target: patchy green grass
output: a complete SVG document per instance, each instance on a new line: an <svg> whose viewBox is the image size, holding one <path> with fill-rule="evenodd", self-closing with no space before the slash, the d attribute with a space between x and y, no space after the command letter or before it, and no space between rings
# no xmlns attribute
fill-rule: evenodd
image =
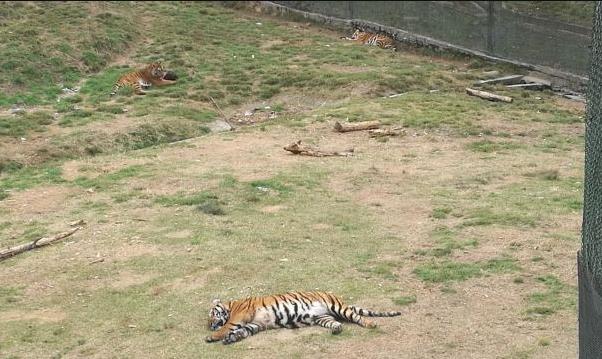
<svg viewBox="0 0 602 359"><path fill-rule="evenodd" d="M134 177L139 177L143 175L148 176L148 168L141 165L133 165L105 175L101 175L94 178L90 178L83 176L77 178L73 181L77 185L86 188L90 188L101 191L106 190L121 183L124 180Z"/></svg>
<svg viewBox="0 0 602 359"><path fill-rule="evenodd" d="M524 146L518 143L510 142L496 142L488 140L483 140L470 143L468 146L469 149L476 152L483 152L487 153L496 152L508 152L508 150L513 150L518 149L524 147Z"/></svg>
<svg viewBox="0 0 602 359"><path fill-rule="evenodd" d="M506 258L492 259L487 261L470 263L464 262L444 261L440 263L435 262L431 263L423 264L415 268L414 272L422 281L436 283L456 281L464 281L472 278L494 273L504 273L516 271L520 269L515 260Z"/></svg>
<svg viewBox="0 0 602 359"><path fill-rule="evenodd" d="M0 136L12 136L10 137L24 136L32 132L43 132L46 130L46 126L52 124L54 120L51 114L45 111L39 111L35 112L30 112L22 114L18 113L14 115L0 117Z"/></svg>
<svg viewBox="0 0 602 359"><path fill-rule="evenodd" d="M529 213L527 214L517 213L511 210L498 209L492 208L476 208L476 209L469 211L466 216L467 219L463 222L463 226L479 226L492 225L515 226L534 226L538 219L535 214Z"/></svg>
<svg viewBox="0 0 602 359"><path fill-rule="evenodd" d="M478 243L476 239L471 239L461 240L457 238L460 235L457 232L447 227L439 226L434 229L431 235L436 241L437 246L430 251L432 255L437 256L437 257L450 255L454 250L459 249L463 249L467 247L476 247Z"/></svg>
<svg viewBox="0 0 602 359"><path fill-rule="evenodd" d="M471 190L464 192L451 191L447 188L434 191L441 208L454 208L454 215L460 218L462 222L459 226L467 227L496 225L503 226L536 227L555 215L580 212L582 208L582 181L575 177L569 176L560 177L557 170L544 170L543 171L525 172L523 180L498 186L494 189L485 191L481 190L482 185L490 184L494 179L498 182L499 178L483 176L459 181L457 186Z"/></svg>
<svg viewBox="0 0 602 359"><path fill-rule="evenodd" d="M432 218L439 219L445 219L451 213L452 209L447 207L439 207L441 208L437 208L433 209L433 211L431 215Z"/></svg>
<svg viewBox="0 0 602 359"><path fill-rule="evenodd" d="M197 207L198 210L206 214L215 215L224 215L225 211L219 202L214 199L209 199L202 203Z"/></svg>
<svg viewBox="0 0 602 359"><path fill-rule="evenodd" d="M531 294L528 298L528 308L525 312L529 315L550 315L561 310L576 310L576 301L575 288L565 284L553 275L545 275L537 278L537 281L541 283L545 286L545 290Z"/></svg>
<svg viewBox="0 0 602 359"><path fill-rule="evenodd" d="M200 122L209 122L215 118L217 114L213 111L201 110L180 105L173 106L167 107L163 110L163 114L166 116L180 117Z"/></svg>
<svg viewBox="0 0 602 359"><path fill-rule="evenodd" d="M404 296L398 297L394 299L393 300L394 303L400 306L404 306L416 303L417 299L415 295L411 295L409 296Z"/></svg>
<svg viewBox="0 0 602 359"><path fill-rule="evenodd" d="M381 261L375 262L371 260L366 262L362 261L360 265L358 265L358 270L363 273L368 277L374 277L381 278L393 281L399 277L393 271L401 265L397 262L391 261ZM346 229L346 231L350 231L350 229Z"/></svg>
<svg viewBox="0 0 602 359"><path fill-rule="evenodd" d="M210 132L209 128L194 121L182 119L177 119L172 121L151 123L147 122L134 126L122 132L107 134L98 130L77 130L65 135L57 136L36 150L36 154L39 159L44 161L55 160L62 160L80 157L84 157L132 150L136 150L205 135Z"/></svg>
<svg viewBox="0 0 602 359"><path fill-rule="evenodd" d="M4 4L2 12L3 40L4 45L0 50L0 69L0 106L6 106L18 103L30 104L49 103L61 92L62 86L71 87L85 74L102 70L112 57L125 51L138 36L136 17L127 15L131 7L118 4L110 5L116 12L101 11L94 16L90 11L94 4L71 3L60 4L15 2Z"/></svg>
<svg viewBox="0 0 602 359"><path fill-rule="evenodd" d="M23 294L21 289L16 287L4 287L0 288L0 303L4 303L4 305L10 305L14 303L18 303L22 298Z"/></svg>
<svg viewBox="0 0 602 359"><path fill-rule="evenodd" d="M0 177L0 190L22 190L41 185L59 184L65 182L61 175L63 173L59 167L49 166L45 166L41 167L32 167L24 168L8 172L5 176Z"/></svg>

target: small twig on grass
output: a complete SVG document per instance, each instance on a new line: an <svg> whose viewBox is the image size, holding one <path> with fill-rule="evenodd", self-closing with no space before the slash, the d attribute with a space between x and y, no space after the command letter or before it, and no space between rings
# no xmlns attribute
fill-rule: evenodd
<svg viewBox="0 0 602 359"><path fill-rule="evenodd" d="M220 114L225 122L234 130L235 128L229 120L225 114L214 99L210 96L208 96L208 97Z"/></svg>
<svg viewBox="0 0 602 359"><path fill-rule="evenodd" d="M345 157L353 155L354 149L349 149L341 152L335 151L322 151L305 146L301 146L301 140L290 144L284 147L284 150L288 151L294 154L309 156L317 157L336 156L343 156Z"/></svg>

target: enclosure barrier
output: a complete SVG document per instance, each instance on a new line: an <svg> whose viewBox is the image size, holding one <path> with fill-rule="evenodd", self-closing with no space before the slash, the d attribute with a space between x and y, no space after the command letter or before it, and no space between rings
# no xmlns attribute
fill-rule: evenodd
<svg viewBox="0 0 602 359"><path fill-rule="evenodd" d="M584 200L582 234L582 246L578 255L579 287L579 358L584 359L602 358L602 299L600 295L602 288L602 2L598 1L596 7L593 31L592 46L592 54L587 97L587 107L585 139L585 163Z"/></svg>
<svg viewBox="0 0 602 359"><path fill-rule="evenodd" d="M369 30L385 32L395 37L400 42L420 46L426 46L478 56L490 60L509 63L558 78L569 87L576 90L583 90L586 83L590 56L591 26L552 19L531 16L510 8L505 1L301 1L253 1L264 9L294 17L302 18L334 27L350 29L356 26Z"/></svg>

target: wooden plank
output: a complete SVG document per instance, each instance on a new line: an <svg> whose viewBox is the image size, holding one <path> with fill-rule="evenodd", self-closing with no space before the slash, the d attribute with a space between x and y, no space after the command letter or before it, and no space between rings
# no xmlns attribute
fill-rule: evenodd
<svg viewBox="0 0 602 359"><path fill-rule="evenodd" d="M477 81L475 84L477 86L488 84L498 84L509 85L518 84L522 81L524 76L522 75L508 75L510 76L506 76L492 79L484 80Z"/></svg>

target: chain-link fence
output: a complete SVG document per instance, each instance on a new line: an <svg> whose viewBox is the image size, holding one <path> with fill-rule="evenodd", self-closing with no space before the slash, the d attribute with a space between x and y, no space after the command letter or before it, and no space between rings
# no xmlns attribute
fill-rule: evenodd
<svg viewBox="0 0 602 359"><path fill-rule="evenodd" d="M591 38L591 21L595 2L579 1L546 2L506 1L272 1L278 4L290 8L342 19L351 20L366 21L409 32L500 58L545 67L562 72L585 77L588 71L589 45Z"/></svg>
<svg viewBox="0 0 602 359"><path fill-rule="evenodd" d="M582 248L580 252L579 263L579 344L580 358L602 358L602 299L600 295L602 288L602 2L598 2L595 13L592 42L592 52L587 99L587 109L585 143L585 170L584 205L582 235Z"/></svg>

